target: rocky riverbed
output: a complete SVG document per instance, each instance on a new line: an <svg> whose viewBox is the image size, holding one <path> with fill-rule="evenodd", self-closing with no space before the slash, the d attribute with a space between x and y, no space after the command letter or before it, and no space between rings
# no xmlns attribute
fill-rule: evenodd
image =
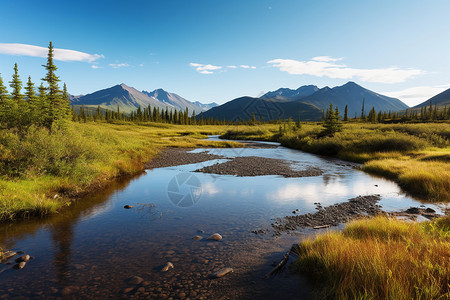
<svg viewBox="0 0 450 300"><path fill-rule="evenodd" d="M194 148L168 148L163 151L155 158L151 160L145 164L145 168L148 169L160 168L174 166L204 162L209 160L220 159L224 158L224 157L217 155L210 154L205 152L194 153L190 152Z"/></svg>
<svg viewBox="0 0 450 300"><path fill-rule="evenodd" d="M245 156L243 157L237 157L223 163L219 163L196 170L196 172L210 173L222 175L250 176L279 175L285 177L299 177L320 176L324 172L317 168L308 168L304 170L294 170L291 166L291 162L284 160L260 157L252 156Z"/></svg>

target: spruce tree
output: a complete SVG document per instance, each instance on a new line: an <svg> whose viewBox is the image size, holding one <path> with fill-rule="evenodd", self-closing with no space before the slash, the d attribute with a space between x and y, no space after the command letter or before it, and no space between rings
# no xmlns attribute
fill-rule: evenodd
<svg viewBox="0 0 450 300"><path fill-rule="evenodd" d="M35 86L33 82L32 83L31 78L29 75L28 79L27 84L25 87L26 92L25 95L28 102L29 111L28 118L30 123L39 125L38 124L38 120L37 116L39 107L38 106L38 100L35 91Z"/></svg>
<svg viewBox="0 0 450 300"><path fill-rule="evenodd" d="M5 100L9 99L9 97L7 89L4 85L3 80L0 73L0 106Z"/></svg>
<svg viewBox="0 0 450 300"><path fill-rule="evenodd" d="M365 100L363 96L362 110L361 113L361 120L364 120L365 118Z"/></svg>
<svg viewBox="0 0 450 300"><path fill-rule="evenodd" d="M0 128L2 127L4 122L6 122L7 106L7 102L9 99L8 91L7 90L3 83L3 81L0 73Z"/></svg>
<svg viewBox="0 0 450 300"><path fill-rule="evenodd" d="M54 58L52 41L49 44L48 51L47 64L42 66L47 70L46 77L41 80L45 81L48 85L47 90L47 100L49 103L49 118L45 122L45 126L50 129L55 121L60 125L62 125L63 121L67 119L69 115L70 106L69 105L68 99L64 99L62 94L59 88L58 83L60 81L59 77L55 75L57 68L54 64L53 59Z"/></svg>
<svg viewBox="0 0 450 300"><path fill-rule="evenodd" d="M36 124L40 125L41 126L45 126L47 121L50 119L50 105L48 101L46 90L42 82L41 83L38 89L37 105L36 120L35 119Z"/></svg>
<svg viewBox="0 0 450 300"><path fill-rule="evenodd" d="M345 108L344 112L344 116L343 121L348 121L348 105L346 105Z"/></svg>
<svg viewBox="0 0 450 300"><path fill-rule="evenodd" d="M299 113L296 124L296 128L298 129L302 129L301 128L300 113Z"/></svg>
<svg viewBox="0 0 450 300"><path fill-rule="evenodd" d="M14 68L14 72L12 81L10 82L10 86L12 89L11 95L11 99L17 102L20 100L21 100L24 98L23 94L21 94L22 85L22 81L20 79L18 72L18 68L17 63L15 63Z"/></svg>
<svg viewBox="0 0 450 300"><path fill-rule="evenodd" d="M333 105L334 104L330 103L330 106L326 113L325 121L323 125L324 129L322 133L322 134L330 136L334 136L335 133L338 132L342 131L342 125L340 120L338 107L337 106L335 110L333 109Z"/></svg>
<svg viewBox="0 0 450 300"><path fill-rule="evenodd" d="M12 81L10 81L10 86L12 89L11 96L11 100L7 106L8 111L7 114L8 115L7 120L9 128L14 127L18 127L20 132L26 124L26 116L28 113L28 109L27 104L24 99L24 95L21 93L22 87L22 82L18 73L18 67L16 62L14 68L14 73L12 77Z"/></svg>

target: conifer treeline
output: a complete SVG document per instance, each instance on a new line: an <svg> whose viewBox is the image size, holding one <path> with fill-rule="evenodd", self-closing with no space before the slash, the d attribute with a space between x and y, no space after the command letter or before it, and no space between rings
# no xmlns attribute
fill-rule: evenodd
<svg viewBox="0 0 450 300"><path fill-rule="evenodd" d="M47 62L43 67L47 70L46 76L42 80L47 84L46 88L42 82L41 83L36 94L34 84L29 76L25 88L25 93L22 93L23 83L19 76L17 62L14 66L14 73L9 84L11 88L11 94L9 94L0 75L0 128L8 129L15 128L22 132L32 125L40 127L45 127L51 130L53 126L63 126L70 116L70 103L68 97L67 89L65 83L62 91L58 85L60 78L54 74L57 69L53 62L54 55L52 42L49 42Z"/></svg>
<svg viewBox="0 0 450 300"><path fill-rule="evenodd" d="M243 124L252 124L255 122L252 118L246 121L231 121L221 120L214 118L204 118L202 113L197 117L194 110L191 114L186 107L185 111L166 108L167 109L162 109L148 105L144 110L139 105L138 109L130 114L126 114L120 111L120 107L118 106L116 111L106 109L102 109L99 105L95 110L88 111L85 106L80 106L78 110L75 110L72 106L72 121L87 122L92 121L99 122L104 121L108 122L119 121L126 121L139 123L142 122L150 122L185 125L220 125Z"/></svg>

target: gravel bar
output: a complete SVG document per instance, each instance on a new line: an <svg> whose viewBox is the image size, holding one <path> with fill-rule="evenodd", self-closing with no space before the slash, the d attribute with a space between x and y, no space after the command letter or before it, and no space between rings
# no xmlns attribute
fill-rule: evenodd
<svg viewBox="0 0 450 300"><path fill-rule="evenodd" d="M271 224L273 228L275 236L281 235L282 232L286 232L293 231L300 227L307 228L305 227L320 228L324 228L332 226L337 226L350 220L364 216L374 216L380 214L384 214L377 202L381 199L380 195L368 195L364 196L360 196L351 199L347 202L335 204L324 208L319 204L317 204L317 212L313 214L309 213L300 215L288 216L282 218Z"/></svg>
<svg viewBox="0 0 450 300"><path fill-rule="evenodd" d="M300 177L319 176L323 174L323 171L317 168L309 168L305 170L293 170L289 161L277 159L259 157L251 156L246 157L237 157L228 161L223 163L219 163L196 170L195 172L210 173L222 175L252 176L275 175L280 175L284 177Z"/></svg>
<svg viewBox="0 0 450 300"><path fill-rule="evenodd" d="M160 168L174 166L190 164L198 163L211 160L225 158L218 155L209 154L205 152L193 153L187 152L195 149L193 148L168 148L160 153L160 155L146 163L145 168L147 169Z"/></svg>

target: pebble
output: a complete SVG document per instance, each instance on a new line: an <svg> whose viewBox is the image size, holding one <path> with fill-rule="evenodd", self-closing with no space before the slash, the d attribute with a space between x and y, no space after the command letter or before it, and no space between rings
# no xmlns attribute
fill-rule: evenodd
<svg viewBox="0 0 450 300"><path fill-rule="evenodd" d="M142 281L143 283L143 279L141 277L135 276L131 276L133 277L128 278L127 282L130 284L137 285L141 283Z"/></svg>
<svg viewBox="0 0 450 300"><path fill-rule="evenodd" d="M135 287L127 287L129 288L125 288L123 291L123 293L127 293L131 292L134 288Z"/></svg>
<svg viewBox="0 0 450 300"><path fill-rule="evenodd" d="M23 261L19 263L14 266L15 269L23 269L25 267L26 263L27 262Z"/></svg>
<svg viewBox="0 0 450 300"><path fill-rule="evenodd" d="M169 270L174 268L174 265L170 262L169 262L163 267L162 272L167 272Z"/></svg>
<svg viewBox="0 0 450 300"><path fill-rule="evenodd" d="M233 272L233 269L229 267L225 267L227 268L223 268L209 275L210 278L219 278L224 276L228 274Z"/></svg>
<svg viewBox="0 0 450 300"><path fill-rule="evenodd" d="M219 234L217 233L215 233L209 237L208 236L208 240L213 240L218 241L222 240L223 237Z"/></svg>
<svg viewBox="0 0 450 300"><path fill-rule="evenodd" d="M28 255L24 255L20 257L19 257L14 261L18 262L26 262L30 260L30 256Z"/></svg>
<svg viewBox="0 0 450 300"><path fill-rule="evenodd" d="M2 257L0 257L0 263L3 259L5 261L12 257L16 255L17 253L13 251L6 251L5 254L4 252Z"/></svg>
<svg viewBox="0 0 450 300"><path fill-rule="evenodd" d="M204 238L198 235L195 236L191 239L196 240L200 240Z"/></svg>

